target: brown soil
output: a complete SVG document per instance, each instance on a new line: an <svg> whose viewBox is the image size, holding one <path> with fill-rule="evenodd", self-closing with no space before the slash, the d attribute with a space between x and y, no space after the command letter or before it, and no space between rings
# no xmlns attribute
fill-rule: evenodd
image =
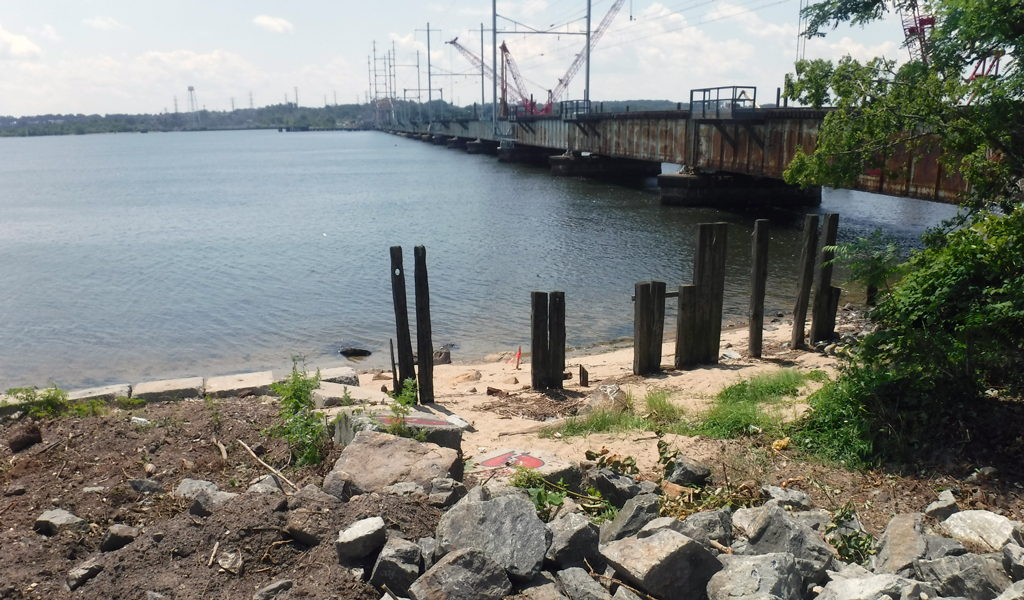
<svg viewBox="0 0 1024 600"><path fill-rule="evenodd" d="M81 597L138 600L151 590L172 598L250 598L255 590L281 578L295 581L290 597L379 599L379 594L339 566L331 541L338 531L359 519L381 514L393 532L413 540L432 534L441 513L437 509L395 496L365 496L331 506L303 506L319 520L315 528L325 541L311 549L291 541L279 531L290 515L282 495L242 495L204 519L188 514L188 503L170 494L184 477L212 481L225 491L242 492L252 479L267 472L234 440L263 444L268 452L262 459L278 468L286 468L290 455L285 444L260 433L276 421L277 407L273 401L250 398L221 400L218 405L206 405L202 400L151 404L129 413L115 408L108 416L39 421L44 442L13 455L5 443L0 448L0 489L6 494L23 487L24 494L0 497L0 598L54 598ZM140 538L120 551L103 554L104 570L76 592L65 591L66 572L98 552L99 541L110 525L118 523L141 527ZM92 524L88 533L65 532L49 539L33 531L33 521L44 511L62 507ZM337 457L337 451L319 466L287 471L288 478L299 486L319 484ZM144 478L147 461L157 467L152 479L160 481L167 493L147 495L134 492L126 482L131 478ZM245 564L236 575L209 564L215 543L220 551L240 552ZM224 461L211 439L216 435L227 447L229 461ZM1 440L19 426L9 421L0 428ZM149 427L131 424L131 415L151 420ZM85 492L82 488L104 486L104 492Z"/></svg>

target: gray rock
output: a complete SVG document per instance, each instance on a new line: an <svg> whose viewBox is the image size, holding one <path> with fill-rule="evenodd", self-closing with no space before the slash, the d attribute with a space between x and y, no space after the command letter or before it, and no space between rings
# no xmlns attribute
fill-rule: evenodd
<svg viewBox="0 0 1024 600"><path fill-rule="evenodd" d="M639 492L641 494L656 494L660 495L662 492L661 488L654 482L647 480L643 480L638 483L640 489Z"/></svg>
<svg viewBox="0 0 1024 600"><path fill-rule="evenodd" d="M311 511L307 509L297 509L289 512L285 526L282 531L286 536L297 542L306 546L313 547L320 544L322 531L317 522L312 519Z"/></svg>
<svg viewBox="0 0 1024 600"><path fill-rule="evenodd" d="M323 509L340 504L340 500L334 496L323 491L314 484L308 484L293 495L288 498L288 510L295 510L301 508Z"/></svg>
<svg viewBox="0 0 1024 600"><path fill-rule="evenodd" d="M995 552L1001 551L1002 547L1009 543L1024 544L1018 524L1003 516L983 510L970 510L955 513L942 522L941 527L945 533L965 543L970 543Z"/></svg>
<svg viewBox="0 0 1024 600"><path fill-rule="evenodd" d="M1020 545L1011 543L1004 546L1002 552L1004 569L1013 582L1024 580L1024 549Z"/></svg>
<svg viewBox="0 0 1024 600"><path fill-rule="evenodd" d="M724 555L719 558L725 567L713 575L707 586L708 600L760 600L766 598L776 598L782 600L800 600L803 592L802 579L797 569L794 557L787 553L776 553L756 556L742 556Z"/></svg>
<svg viewBox="0 0 1024 600"><path fill-rule="evenodd" d="M437 556L438 546L436 539L431 537L419 538L418 544L420 548L424 571L429 570L435 563L439 557Z"/></svg>
<svg viewBox="0 0 1024 600"><path fill-rule="evenodd" d="M410 586L409 593L412 600L499 600L511 592L512 586L503 568L478 549L467 548L452 552L441 559Z"/></svg>
<svg viewBox="0 0 1024 600"><path fill-rule="evenodd" d="M728 360L737 360L742 358L742 355L735 351L731 350L726 350L722 352L721 357Z"/></svg>
<svg viewBox="0 0 1024 600"><path fill-rule="evenodd" d="M339 563L344 564L352 561L361 559L378 550L385 544L387 535L386 527L382 518L378 516L357 521L344 530L340 531L335 543L335 547Z"/></svg>
<svg viewBox="0 0 1024 600"><path fill-rule="evenodd" d="M269 474L260 477L246 489L246 494L283 493L280 484L275 476Z"/></svg>
<svg viewBox="0 0 1024 600"><path fill-rule="evenodd" d="M148 479L131 479L127 482L133 490L140 493L150 494L153 493L161 493L165 490L159 481Z"/></svg>
<svg viewBox="0 0 1024 600"><path fill-rule="evenodd" d="M813 505L808 495L800 491L774 486L762 486L762 494L771 499L776 500L783 506L789 507L799 510L807 510L812 509Z"/></svg>
<svg viewBox="0 0 1024 600"><path fill-rule="evenodd" d="M711 477L711 471L708 466L700 462L681 455L677 455L673 462L675 463L671 473L666 473L665 480L678 485L705 485Z"/></svg>
<svg viewBox="0 0 1024 600"><path fill-rule="evenodd" d="M609 543L601 548L602 555L620 576L632 585L663 600L703 600L706 596L706 587L712 576L722 568L722 564L696 541L670 530L660 530L645 538L627 538Z"/></svg>
<svg viewBox="0 0 1024 600"><path fill-rule="evenodd" d="M551 543L546 554L546 559L562 569L584 566L585 559L596 568L600 558L598 549L599 537L598 528L592 523L590 519L579 513L571 513L546 525L552 534Z"/></svg>
<svg viewBox="0 0 1024 600"><path fill-rule="evenodd" d="M97 556L89 559L70 570L67 574L67 585L70 590L74 590L82 586L89 580L98 575L105 568L100 561L100 557Z"/></svg>
<svg viewBox="0 0 1024 600"><path fill-rule="evenodd" d="M547 572L543 571L531 581L518 586L517 600L567 600L567 597L562 593L560 584L555 576Z"/></svg>
<svg viewBox="0 0 1024 600"><path fill-rule="evenodd" d="M661 529L670 529L686 536L700 543L711 553L716 556L722 552L711 544L712 540L726 546L731 545L733 529L730 510L725 509L695 513L682 520L671 517L660 517L649 522L636 536L641 537L646 537Z"/></svg>
<svg viewBox="0 0 1024 600"><path fill-rule="evenodd" d="M350 475L343 471L337 470L333 470L325 476L323 487L323 491L328 494L342 501L347 501L354 493L352 489L352 480Z"/></svg>
<svg viewBox="0 0 1024 600"><path fill-rule="evenodd" d="M1024 600L1024 580L1015 583L1002 592L997 598L996 600Z"/></svg>
<svg viewBox="0 0 1024 600"><path fill-rule="evenodd" d="M42 513L35 521L33 525L33 529L40 534L47 536L52 536L66 530L71 531L85 531L89 529L88 522L63 509L54 509Z"/></svg>
<svg viewBox="0 0 1024 600"><path fill-rule="evenodd" d="M647 524L659 516L659 499L657 495L651 494L640 494L628 500L608 527L600 529L600 543L604 544L630 536L635 535Z"/></svg>
<svg viewBox="0 0 1024 600"><path fill-rule="evenodd" d="M829 511L822 509L814 509L803 511L795 511L791 513L791 517L809 527L813 530L824 536L826 530L832 519L832 515Z"/></svg>
<svg viewBox="0 0 1024 600"><path fill-rule="evenodd" d="M404 596L408 594L409 587L420 575L421 551L418 545L397 537L388 540L381 551L374 566L369 583L380 589L386 585L389 589L400 595Z"/></svg>
<svg viewBox="0 0 1024 600"><path fill-rule="evenodd" d="M194 497L188 513L201 517L207 517L213 514L215 508L238 496L238 494L219 491L215 491L211 492L203 488Z"/></svg>
<svg viewBox="0 0 1024 600"><path fill-rule="evenodd" d="M639 596L623 586L618 586L611 600L643 600Z"/></svg>
<svg viewBox="0 0 1024 600"><path fill-rule="evenodd" d="M931 598L936 595L935 590L930 586L893 574L882 574L865 577L834 579L828 583L815 600L923 600L922 592Z"/></svg>
<svg viewBox="0 0 1024 600"><path fill-rule="evenodd" d="M253 596L253 600L270 600L280 594L289 590L293 587L293 580L278 580L256 591Z"/></svg>
<svg viewBox="0 0 1024 600"><path fill-rule="evenodd" d="M445 508L453 505L467 495L467 488L462 483L450 478L436 478L431 483L428 501L432 506Z"/></svg>
<svg viewBox="0 0 1024 600"><path fill-rule="evenodd" d="M137 528L121 524L116 524L111 526L100 541L99 548L100 552L108 552L117 550L127 545L136 539L141 531Z"/></svg>
<svg viewBox="0 0 1024 600"><path fill-rule="evenodd" d="M927 506L924 512L925 515L940 521L944 520L953 514L960 511L953 493L949 490L944 490L939 494L938 499Z"/></svg>
<svg viewBox="0 0 1024 600"><path fill-rule="evenodd" d="M338 367L321 370L321 377L319 381L355 387L359 387L358 376L354 369L347 367Z"/></svg>
<svg viewBox="0 0 1024 600"><path fill-rule="evenodd" d="M214 492L218 491L217 485L211 482L203 480L189 479L187 478L182 480L174 492L174 495L181 497L192 499L202 490L206 490L210 492Z"/></svg>
<svg viewBox="0 0 1024 600"><path fill-rule="evenodd" d="M566 595L572 600L611 600L611 594L591 577L583 568L573 567L558 572L557 576Z"/></svg>
<svg viewBox="0 0 1024 600"><path fill-rule="evenodd" d="M891 518L885 530L878 541L878 550L873 561L873 565L875 573L885 573L898 574L905 577L912 576L914 561L924 559L927 553L927 540L923 532L923 513L907 513L896 515Z"/></svg>
<svg viewBox="0 0 1024 600"><path fill-rule="evenodd" d="M166 600L167 597L155 591L147 591L145 596L145 600Z"/></svg>
<svg viewBox="0 0 1024 600"><path fill-rule="evenodd" d="M832 559L833 550L818 534L805 525L789 517L783 509L776 505L765 505L746 529L746 536L744 554L790 553L794 555L797 566L806 583L816 583L821 581Z"/></svg>
<svg viewBox="0 0 1024 600"><path fill-rule="evenodd" d="M11 484L6 487L3 495L6 497L20 496L25 494L27 490L24 485L20 484Z"/></svg>
<svg viewBox="0 0 1024 600"><path fill-rule="evenodd" d="M585 416L597 411L601 411L615 413L621 413L629 407L628 398L625 391L615 384L605 384L600 386L590 394L578 410L577 414L581 416Z"/></svg>
<svg viewBox="0 0 1024 600"><path fill-rule="evenodd" d="M640 487L632 477L617 473L609 469L600 469L593 477L593 485L601 494L603 498L616 507L620 508L631 498L639 493Z"/></svg>
<svg viewBox="0 0 1024 600"><path fill-rule="evenodd" d="M949 597L954 596L967 598L971 600L992 600L1010 586L1011 582L1004 571L1000 560L987 556L972 554L961 555L934 560L919 560L914 563L916 579L934 585L939 595Z"/></svg>
<svg viewBox="0 0 1024 600"><path fill-rule="evenodd" d="M425 495L424 487L414 482L400 482L385 487L380 491L385 494L391 494L401 496Z"/></svg>
<svg viewBox="0 0 1024 600"><path fill-rule="evenodd" d="M458 479L462 476L462 461L455 450L374 431L360 431L342 453L332 470L345 472L351 477L352 491L359 494L382 491L384 487L395 483L410 481L425 487L435 478L448 476Z"/></svg>
<svg viewBox="0 0 1024 600"><path fill-rule="evenodd" d="M539 572L546 552L550 544L552 534L537 516L535 507L531 502L520 497L509 495L485 501L470 501L471 495L457 504L441 517L436 532L439 546L456 549L475 548L481 550L506 570L511 578L520 581L530 580Z"/></svg>
<svg viewBox="0 0 1024 600"><path fill-rule="evenodd" d="M935 535L926 535L925 537L927 548L924 560L933 560L950 556L959 556L967 553L967 549L958 540Z"/></svg>

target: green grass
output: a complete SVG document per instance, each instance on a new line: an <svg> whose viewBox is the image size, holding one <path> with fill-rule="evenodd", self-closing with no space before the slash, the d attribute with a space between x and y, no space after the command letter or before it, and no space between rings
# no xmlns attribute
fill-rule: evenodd
<svg viewBox="0 0 1024 600"><path fill-rule="evenodd" d="M767 373L763 373L723 389L716 397L716 402L702 417L695 429L700 434L718 438L729 438L763 432L770 433L780 432L783 427L782 417L776 406L785 398L795 396L811 376L794 369L786 369Z"/></svg>
<svg viewBox="0 0 1024 600"><path fill-rule="evenodd" d="M610 433L628 431L653 429L654 423L629 411L618 412L603 410L598 410L586 415L567 418L565 423L558 428L542 431L539 437L550 438L555 432L560 433L562 437L585 436L596 433Z"/></svg>

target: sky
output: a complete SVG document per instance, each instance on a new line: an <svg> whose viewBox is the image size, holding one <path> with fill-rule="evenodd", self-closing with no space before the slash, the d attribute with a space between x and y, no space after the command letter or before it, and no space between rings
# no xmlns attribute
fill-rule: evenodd
<svg viewBox="0 0 1024 600"><path fill-rule="evenodd" d="M0 0L0 115L156 113L188 110L190 85L201 108L227 110L260 106L298 100L301 106L363 102L371 92L370 56L377 48L378 94L383 95L386 53L394 51L396 96L427 99L428 22L433 95L465 106L481 100L480 74L448 41L455 38L480 55L480 27L490 30L492 7L490 0L355 1L180 0L173 2L126 0ZM591 54L591 100L663 99L688 102L690 89L730 85L757 85L759 102L771 103L796 59L799 0L626 0ZM505 41L531 93L539 100L558 84L583 46L583 35L563 35L585 29L586 0L498 1L498 43ZM865 28L844 26L808 43L803 58L875 57L907 60L898 16L892 15ZM596 30L615 0L592 0L592 30ZM583 98L584 76L582 68L561 99ZM486 31L484 55L491 61L491 32ZM524 35L526 27L558 33ZM491 102L491 83L487 81L485 102Z"/></svg>

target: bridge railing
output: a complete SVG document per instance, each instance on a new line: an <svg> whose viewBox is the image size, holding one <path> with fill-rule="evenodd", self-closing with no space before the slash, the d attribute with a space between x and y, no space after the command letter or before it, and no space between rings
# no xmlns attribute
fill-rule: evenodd
<svg viewBox="0 0 1024 600"><path fill-rule="evenodd" d="M697 89L691 90L690 103L692 119L726 119L749 118L754 115L757 107L756 102L756 86L726 86L722 87Z"/></svg>
<svg viewBox="0 0 1024 600"><path fill-rule="evenodd" d="M581 115L591 114L591 102L588 100L569 100L559 102L559 112L563 120L568 121L576 120Z"/></svg>

